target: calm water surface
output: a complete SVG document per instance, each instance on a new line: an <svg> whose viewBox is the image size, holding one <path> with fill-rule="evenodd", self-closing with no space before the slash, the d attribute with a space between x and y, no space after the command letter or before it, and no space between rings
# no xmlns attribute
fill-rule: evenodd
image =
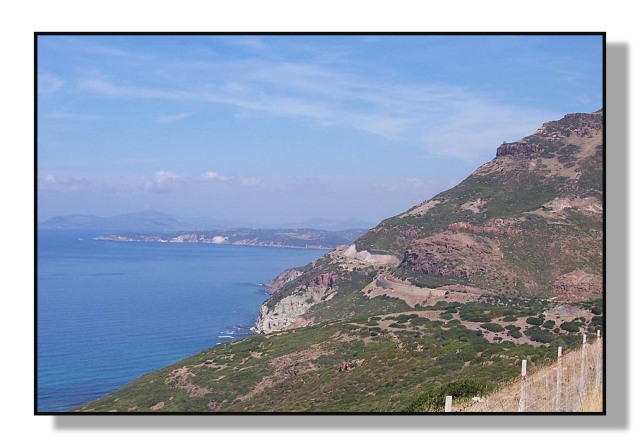
<svg viewBox="0 0 640 448"><path fill-rule="evenodd" d="M212 346L246 336L256 318L260 305L267 297L259 284L270 280L287 268L304 265L324 254L326 250L308 250L197 244L133 243L94 241L89 233L42 230L38 234L37 287L37 370L38 412L65 411L114 391L143 374L162 367Z"/></svg>

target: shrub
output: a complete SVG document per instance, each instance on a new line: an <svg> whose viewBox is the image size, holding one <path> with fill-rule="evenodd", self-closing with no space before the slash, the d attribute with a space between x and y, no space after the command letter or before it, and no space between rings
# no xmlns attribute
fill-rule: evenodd
<svg viewBox="0 0 640 448"><path fill-rule="evenodd" d="M547 320L547 322L546 320L542 326L545 328L550 329L551 329L555 327L555 321L553 320Z"/></svg>
<svg viewBox="0 0 640 448"><path fill-rule="evenodd" d="M509 330L507 334L512 337L516 338L517 339L522 337L522 333L516 328Z"/></svg>
<svg viewBox="0 0 640 448"><path fill-rule="evenodd" d="M446 312L439 315L440 318L445 320L449 320L453 318L453 316L450 312Z"/></svg>
<svg viewBox="0 0 640 448"><path fill-rule="evenodd" d="M481 325L481 327L490 331L495 332L500 332L504 331L504 328L500 325L496 323L490 322L491 323L486 323Z"/></svg>
<svg viewBox="0 0 640 448"><path fill-rule="evenodd" d="M544 343L549 343L553 341L556 337L552 333L546 330L542 330L539 326L533 326L528 329L524 332L532 341Z"/></svg>
<svg viewBox="0 0 640 448"><path fill-rule="evenodd" d="M581 326L580 322L576 321L573 321L569 322L563 322L560 326L561 329L572 333L579 332L581 328Z"/></svg>
<svg viewBox="0 0 640 448"><path fill-rule="evenodd" d="M597 315L601 315L603 311L602 307L601 305L597 305L591 308L591 310L592 314Z"/></svg>
<svg viewBox="0 0 640 448"><path fill-rule="evenodd" d="M501 319L505 322L513 322L517 321L517 318L513 315L508 315Z"/></svg>
<svg viewBox="0 0 640 448"><path fill-rule="evenodd" d="M449 327L453 327L457 326L461 324L461 321L456 319L454 319L445 323L444 326Z"/></svg>
<svg viewBox="0 0 640 448"><path fill-rule="evenodd" d="M535 326L543 325L544 319L540 318L538 318L531 316L533 317L529 317L526 319L526 323Z"/></svg>

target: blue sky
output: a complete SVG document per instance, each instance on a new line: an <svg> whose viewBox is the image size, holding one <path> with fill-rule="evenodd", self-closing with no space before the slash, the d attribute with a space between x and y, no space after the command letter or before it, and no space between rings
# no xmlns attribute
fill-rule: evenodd
<svg viewBox="0 0 640 448"><path fill-rule="evenodd" d="M543 122L558 119L570 112L592 112L602 107L602 57L600 36L213 36L39 36L38 44L38 220L75 213L105 216L151 209L184 217L203 216L255 226L269 226L318 218L340 221L356 218L372 225L458 183L483 163L493 159L497 145L532 134Z"/></svg>

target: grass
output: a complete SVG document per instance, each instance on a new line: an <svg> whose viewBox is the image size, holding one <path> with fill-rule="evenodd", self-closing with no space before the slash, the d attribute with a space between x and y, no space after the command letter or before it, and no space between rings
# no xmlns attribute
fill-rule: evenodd
<svg viewBox="0 0 640 448"><path fill-rule="evenodd" d="M598 376L602 371L602 345L593 339L591 343L586 345L583 356L582 348L565 353L562 360L562 371L559 407L559 412L601 412L603 408L602 385L602 376L598 381ZM558 365L556 360L541 363L536 367L527 366L526 401L525 412L556 412L556 398L558 397L557 380ZM473 412L518 412L522 387L522 379L515 376L511 381L504 383L493 393L486 396L482 402L476 403L458 403L456 411ZM584 395L581 391L584 384Z"/></svg>

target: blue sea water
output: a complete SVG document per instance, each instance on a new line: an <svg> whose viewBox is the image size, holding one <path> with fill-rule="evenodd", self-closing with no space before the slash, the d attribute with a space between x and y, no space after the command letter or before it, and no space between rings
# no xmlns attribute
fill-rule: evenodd
<svg viewBox="0 0 640 448"><path fill-rule="evenodd" d="M217 344L247 336L262 303L267 297L260 284L270 280L287 268L304 265L324 254L326 250L316 250L200 244L138 243L95 241L92 234L41 229L38 233L37 270L37 408L39 412L62 412L110 393L136 378Z"/></svg>

